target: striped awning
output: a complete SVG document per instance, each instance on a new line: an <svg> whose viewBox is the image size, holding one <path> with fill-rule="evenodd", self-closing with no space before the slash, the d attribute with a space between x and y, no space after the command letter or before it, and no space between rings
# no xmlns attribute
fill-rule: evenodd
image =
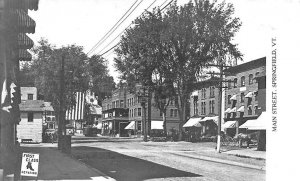
<svg viewBox="0 0 300 181"><path fill-rule="evenodd" d="M219 116L214 116L210 117L206 117L201 120L201 122L203 122L211 120L217 124L218 124L218 122Z"/></svg>
<svg viewBox="0 0 300 181"><path fill-rule="evenodd" d="M151 130L156 129L163 130L163 121L151 121Z"/></svg>
<svg viewBox="0 0 300 181"><path fill-rule="evenodd" d="M231 109L230 112L231 113L236 112L236 107L235 107Z"/></svg>
<svg viewBox="0 0 300 181"><path fill-rule="evenodd" d="M32 57L32 56L28 51L23 49L19 49L18 52L19 50L18 59L20 61L31 61Z"/></svg>
<svg viewBox="0 0 300 181"><path fill-rule="evenodd" d="M33 47L34 43L25 33L19 33L18 36L18 48L21 49L29 49Z"/></svg>
<svg viewBox="0 0 300 181"><path fill-rule="evenodd" d="M239 127L240 128L245 128L249 130L266 130L266 123L268 119L268 118L265 112L263 112L257 119L251 120L246 121L244 124Z"/></svg>
<svg viewBox="0 0 300 181"><path fill-rule="evenodd" d="M222 128L235 128L236 126L236 121L229 121L225 122L222 126Z"/></svg>
<svg viewBox="0 0 300 181"><path fill-rule="evenodd" d="M237 100L237 96L235 95L234 95L229 99L232 100Z"/></svg>
<svg viewBox="0 0 300 181"><path fill-rule="evenodd" d="M191 118L182 126L185 127L194 127L192 126L196 127L200 127L201 126L200 121L201 123L201 118L199 117L197 118Z"/></svg>

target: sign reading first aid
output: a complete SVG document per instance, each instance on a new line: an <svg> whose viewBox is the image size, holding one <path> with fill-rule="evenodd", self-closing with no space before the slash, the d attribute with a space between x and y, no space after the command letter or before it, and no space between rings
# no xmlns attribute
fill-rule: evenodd
<svg viewBox="0 0 300 181"><path fill-rule="evenodd" d="M38 175L39 158L39 154L27 153L23 153L22 156L21 174L21 176L26 176L37 177Z"/></svg>

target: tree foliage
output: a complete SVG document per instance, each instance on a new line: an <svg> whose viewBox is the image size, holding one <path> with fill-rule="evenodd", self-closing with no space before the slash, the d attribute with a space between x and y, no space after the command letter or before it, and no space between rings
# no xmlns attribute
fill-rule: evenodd
<svg viewBox="0 0 300 181"><path fill-rule="evenodd" d="M182 124L186 117L186 110L188 102L188 97L190 93L194 88L194 84L207 66L208 63L223 64L230 64L232 60L242 58L241 52L237 49L237 45L232 43L235 34L239 29L241 25L239 18L233 17L234 9L233 5L224 2L220 3L216 1L202 0L195 0L194 3L190 2L182 6L177 6L176 1L163 13L158 9L146 13L135 21L137 25L127 30L123 37L121 38L120 45L116 50L118 56L115 60L116 67L121 73L121 78L129 83L138 82L146 84L153 88L154 92L161 95L155 96L157 101L166 95L175 98L180 98L177 105ZM163 88L167 90L162 91Z"/></svg>

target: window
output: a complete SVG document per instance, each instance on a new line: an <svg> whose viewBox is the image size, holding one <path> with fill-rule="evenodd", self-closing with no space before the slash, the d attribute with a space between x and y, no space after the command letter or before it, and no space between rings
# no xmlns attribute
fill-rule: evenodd
<svg viewBox="0 0 300 181"><path fill-rule="evenodd" d="M178 97L175 97L175 105L178 105Z"/></svg>
<svg viewBox="0 0 300 181"><path fill-rule="evenodd" d="M245 76L242 76L241 79L241 87L245 86Z"/></svg>
<svg viewBox="0 0 300 181"><path fill-rule="evenodd" d="M202 99L205 99L206 97L206 89L204 87L201 91L202 97Z"/></svg>
<svg viewBox="0 0 300 181"><path fill-rule="evenodd" d="M212 101L209 101L209 105L210 113L214 113L214 104L215 104L214 100L210 100Z"/></svg>
<svg viewBox="0 0 300 181"><path fill-rule="evenodd" d="M170 109L170 117L173 117L173 109Z"/></svg>
<svg viewBox="0 0 300 181"><path fill-rule="evenodd" d="M138 108L138 116L141 116L142 115L141 110L141 108Z"/></svg>
<svg viewBox="0 0 300 181"><path fill-rule="evenodd" d="M235 78L233 82L233 87L236 88L237 88L237 78Z"/></svg>
<svg viewBox="0 0 300 181"><path fill-rule="evenodd" d="M228 80L227 87L228 85L228 89L231 89L231 84L232 84L231 80Z"/></svg>
<svg viewBox="0 0 300 181"><path fill-rule="evenodd" d="M33 122L33 112L28 112L27 117L28 115L28 122Z"/></svg>
<svg viewBox="0 0 300 181"><path fill-rule="evenodd" d="M206 102L201 102L201 114L204 115L206 114Z"/></svg>
<svg viewBox="0 0 300 181"><path fill-rule="evenodd" d="M252 115L252 109L251 105L249 106L248 107L248 115Z"/></svg>
<svg viewBox="0 0 300 181"><path fill-rule="evenodd" d="M177 117L178 113L177 115L177 109L174 109L174 117Z"/></svg>
<svg viewBox="0 0 300 181"><path fill-rule="evenodd" d="M160 112L160 117L164 116L163 115L163 112L161 110Z"/></svg>
<svg viewBox="0 0 300 181"><path fill-rule="evenodd" d="M258 106L255 106L254 109L254 114L257 115L258 115Z"/></svg>
<svg viewBox="0 0 300 181"><path fill-rule="evenodd" d="M231 104L231 99L230 101L231 95L228 95L228 104Z"/></svg>
<svg viewBox="0 0 300 181"><path fill-rule="evenodd" d="M215 88L216 87L212 86L210 88L210 97L214 97L215 96L214 91L215 93Z"/></svg>
<svg viewBox="0 0 300 181"><path fill-rule="evenodd" d="M115 108L115 102L112 102L112 108Z"/></svg>
<svg viewBox="0 0 300 181"><path fill-rule="evenodd" d="M197 115L198 113L198 96L194 96L194 102L193 100L194 106L194 115Z"/></svg>
<svg viewBox="0 0 300 181"><path fill-rule="evenodd" d="M253 84L253 74L250 74L249 77L249 85Z"/></svg>
<svg viewBox="0 0 300 181"><path fill-rule="evenodd" d="M258 91L256 91L254 92L255 100L256 102L258 99Z"/></svg>
<svg viewBox="0 0 300 181"><path fill-rule="evenodd" d="M123 108L124 106L124 101L122 100L120 100L120 107Z"/></svg>
<svg viewBox="0 0 300 181"><path fill-rule="evenodd" d="M239 102L243 103L245 98L245 97L244 93L241 93L241 101Z"/></svg>
<svg viewBox="0 0 300 181"><path fill-rule="evenodd" d="M33 100L33 94L28 94L28 100Z"/></svg>
<svg viewBox="0 0 300 181"><path fill-rule="evenodd" d="M260 72L256 72L255 74L255 78L258 77L259 73ZM257 83L257 79L255 79L256 84Z"/></svg>

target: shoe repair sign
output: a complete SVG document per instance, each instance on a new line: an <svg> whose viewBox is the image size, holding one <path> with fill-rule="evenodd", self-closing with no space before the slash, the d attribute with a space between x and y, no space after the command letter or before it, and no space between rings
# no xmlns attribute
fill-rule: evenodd
<svg viewBox="0 0 300 181"><path fill-rule="evenodd" d="M37 177L38 175L39 158L39 154L27 153L23 153L22 156L21 174L21 176L26 176Z"/></svg>

